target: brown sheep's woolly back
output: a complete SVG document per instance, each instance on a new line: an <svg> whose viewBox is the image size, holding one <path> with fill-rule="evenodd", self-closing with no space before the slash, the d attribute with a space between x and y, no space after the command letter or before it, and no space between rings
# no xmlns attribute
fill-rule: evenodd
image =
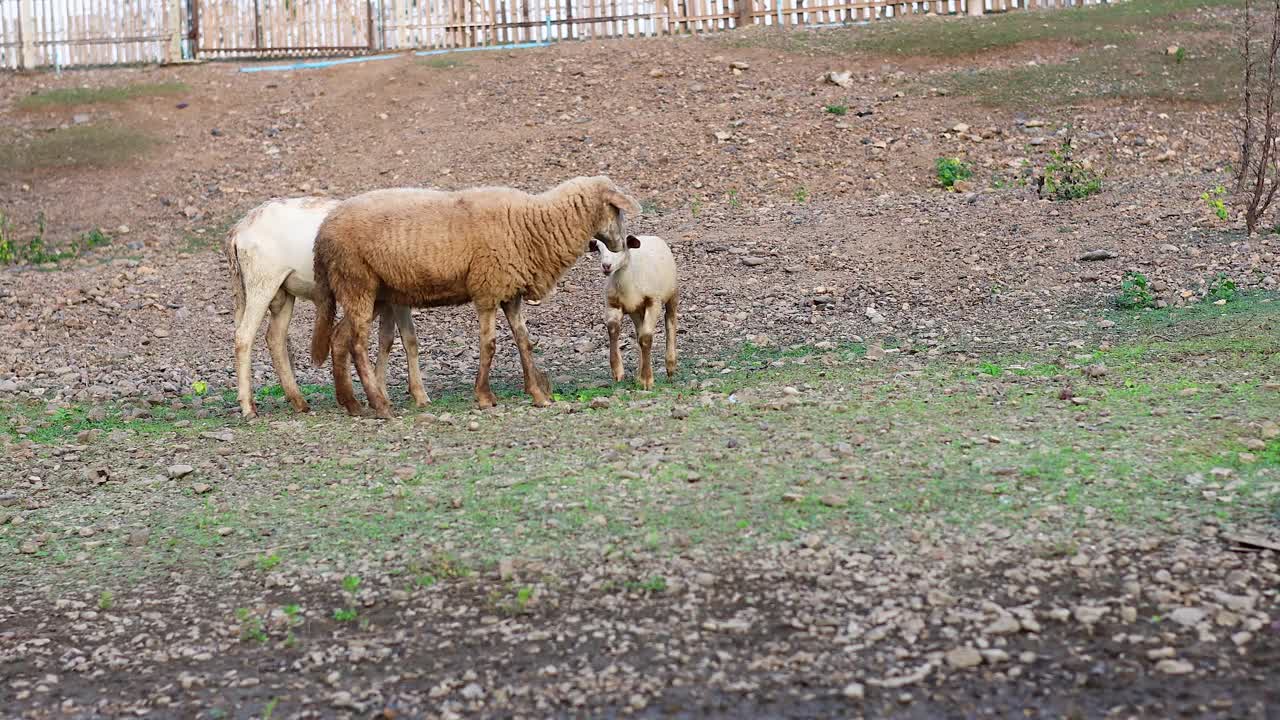
<svg viewBox="0 0 1280 720"><path fill-rule="evenodd" d="M507 303L546 296L565 271L587 250L587 242L594 237L615 248L625 236L624 213L639 213L638 203L618 189L608 177L577 177L538 195L507 188L478 188L454 192L413 189L389 189L369 192L347 200L330 213L316 234L315 257L317 320L312 346L312 361L319 367L334 344L335 301L343 305L349 316L351 301L363 308L370 299L423 308L474 302L482 314Z"/></svg>

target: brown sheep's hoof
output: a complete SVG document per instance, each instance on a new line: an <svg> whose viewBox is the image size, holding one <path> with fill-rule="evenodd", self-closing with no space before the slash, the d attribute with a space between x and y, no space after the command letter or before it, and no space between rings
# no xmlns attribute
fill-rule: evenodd
<svg viewBox="0 0 1280 720"><path fill-rule="evenodd" d="M477 405L480 410L488 409L496 407L497 403L496 397L491 391L484 393L477 393Z"/></svg>
<svg viewBox="0 0 1280 720"><path fill-rule="evenodd" d="M308 413L311 409L309 405L305 400L298 401L300 402L293 403L295 410L300 413Z"/></svg>

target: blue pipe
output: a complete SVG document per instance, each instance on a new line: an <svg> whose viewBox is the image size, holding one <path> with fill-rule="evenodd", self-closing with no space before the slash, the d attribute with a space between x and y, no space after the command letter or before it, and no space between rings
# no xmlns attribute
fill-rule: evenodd
<svg viewBox="0 0 1280 720"><path fill-rule="evenodd" d="M333 60L300 62L282 65L258 66L248 66L240 68L240 72L248 73L257 72L286 71L316 68L323 68L337 65L398 58L400 54L365 56Z"/></svg>
<svg viewBox="0 0 1280 720"><path fill-rule="evenodd" d="M413 53L416 56L426 56L458 52L492 50L521 49L550 46L551 42L530 42L511 44L469 47L465 47L425 51L417 51Z"/></svg>

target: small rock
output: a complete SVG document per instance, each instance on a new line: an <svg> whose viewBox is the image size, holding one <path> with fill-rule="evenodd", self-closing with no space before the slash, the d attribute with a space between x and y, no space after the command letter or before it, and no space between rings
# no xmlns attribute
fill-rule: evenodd
<svg viewBox="0 0 1280 720"><path fill-rule="evenodd" d="M1116 254L1108 250L1093 250L1085 253L1078 258L1079 261L1100 261L1112 259L1118 257Z"/></svg>
<svg viewBox="0 0 1280 720"><path fill-rule="evenodd" d="M1095 624L1103 618L1107 612L1107 608L1103 607L1095 607L1082 605L1077 607L1071 612L1078 622L1087 625L1091 625Z"/></svg>
<svg viewBox="0 0 1280 720"><path fill-rule="evenodd" d="M953 667L959 669L963 669L975 667L981 664L983 660L982 656L979 651L968 646L951 649L945 654L945 658L948 664Z"/></svg>
<svg viewBox="0 0 1280 720"><path fill-rule="evenodd" d="M1194 672L1195 668L1193 664L1186 661L1171 659L1166 659L1156 663L1156 670L1163 673L1173 675L1184 675Z"/></svg>
<svg viewBox="0 0 1280 720"><path fill-rule="evenodd" d="M1018 620L1011 615L1003 615L985 629L986 634L1010 634L1019 632L1021 629L1021 625Z"/></svg>
<svg viewBox="0 0 1280 720"><path fill-rule="evenodd" d="M865 688L861 683L853 682L848 685L842 690L842 694L845 698L853 700L863 700L865 697Z"/></svg>
<svg viewBox="0 0 1280 720"><path fill-rule="evenodd" d="M203 483L197 483L191 487L196 494L206 494L212 490L211 486L207 484Z"/></svg>
<svg viewBox="0 0 1280 720"><path fill-rule="evenodd" d="M477 431L480 429L480 425L478 421L472 421L468 422L467 427L468 431Z"/></svg>
<svg viewBox="0 0 1280 720"><path fill-rule="evenodd" d="M231 535L234 531L232 527L223 526L216 529L216 534L220 536L225 537Z"/></svg>
<svg viewBox="0 0 1280 720"><path fill-rule="evenodd" d="M730 62L729 66L732 70L739 71L744 71L748 70L751 66L747 63L742 61L734 61Z"/></svg>
<svg viewBox="0 0 1280 720"><path fill-rule="evenodd" d="M1193 627L1204 621L1206 614L1204 610L1197 608L1183 607L1175 610L1169 614L1169 619L1176 623L1185 627Z"/></svg>
<svg viewBox="0 0 1280 720"><path fill-rule="evenodd" d="M611 400L607 397L594 397L589 404L589 409L608 409L611 405Z"/></svg>
<svg viewBox="0 0 1280 720"><path fill-rule="evenodd" d="M148 529L138 529L137 530L131 531L127 539L128 545L135 547L140 547L148 544L150 534Z"/></svg>
<svg viewBox="0 0 1280 720"><path fill-rule="evenodd" d="M179 464L178 465L168 466L167 471L168 477L172 479L179 479L192 473L194 469L191 465Z"/></svg>
<svg viewBox="0 0 1280 720"><path fill-rule="evenodd" d="M849 88L853 86L852 72L848 71L829 71L826 76L826 81L842 88Z"/></svg>
<svg viewBox="0 0 1280 720"><path fill-rule="evenodd" d="M753 256L746 256L741 259L742 264L748 267L756 267L764 264L767 262L765 259Z"/></svg>

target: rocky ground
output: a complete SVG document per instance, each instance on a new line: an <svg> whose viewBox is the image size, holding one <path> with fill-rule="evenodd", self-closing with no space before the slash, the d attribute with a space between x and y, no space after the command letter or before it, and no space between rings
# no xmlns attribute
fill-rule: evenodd
<svg viewBox="0 0 1280 720"><path fill-rule="evenodd" d="M1161 1L1154 20L1105 7L1035 42L1004 42L977 56L887 52L882 29L727 34L388 61L306 72L242 74L234 63L11 76L1 87L0 208L23 243L42 215L55 248L100 227L112 242L73 260L0 271L0 443L13 461L0 477L0 714L11 717L848 717L1277 717L1280 650L1276 337L1277 235L1245 236L1234 213L1220 220L1200 196L1228 179L1233 125L1209 54L1234 9ZM537 191L572 175L605 173L645 202L636 229L666 236L681 266L683 376L650 396L607 383L598 273L584 260L530 317L540 356L563 396L551 412L525 408L511 343L498 342L502 410L475 414L468 395L478 357L471 309L434 309L416 314L432 406L384 424L349 420L334 408L326 369L298 368L317 412L300 420L280 401L264 347L253 364L267 417L247 426L234 415L231 304L218 243L229 223L269 196L314 193L342 196L380 186L506 184ZM1109 52L1125 70L1074 95L1029 101L986 92L1043 71L1063 77ZM1101 193L1070 203L1040 199L1034 181L1064 140L1104 178ZM32 95L80 87L162 87L110 103L32 103ZM1148 277L1159 307L1138 319L1109 309L1128 272ZM937 188L936 159L962 157L975 171L954 193ZM892 38L905 48L957 26L925 19ZM294 317L293 347L306 346L312 314L307 306ZM83 154L115 143L129 153L106 164ZM1214 307L1224 277L1242 293ZM1186 63L1164 59L1174 43L1193 50ZM404 383L398 347L391 382Z"/></svg>

